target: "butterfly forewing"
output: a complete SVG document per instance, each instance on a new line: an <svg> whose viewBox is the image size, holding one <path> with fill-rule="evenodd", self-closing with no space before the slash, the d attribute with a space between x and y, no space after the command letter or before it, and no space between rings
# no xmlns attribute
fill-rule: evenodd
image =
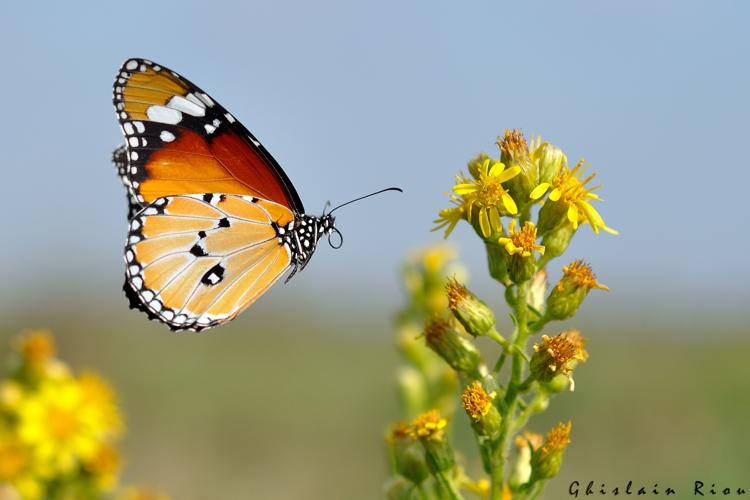
<svg viewBox="0 0 750 500"><path fill-rule="evenodd" d="M113 98L118 118L126 140L128 166L125 172L137 202L144 206L161 197L182 194L211 192L248 195L272 201L286 207L296 214L304 213L302 202L291 183L277 162L251 133L217 102L201 89L173 71L144 59L129 59L122 66L115 80Z"/></svg>
<svg viewBox="0 0 750 500"><path fill-rule="evenodd" d="M208 194L170 196L157 199L132 219L125 254L127 267L125 288L134 305L175 329L199 330L220 324L233 318L257 299L289 268L291 260L289 248L281 243L277 229L294 220L294 214L287 208L271 201L248 196Z"/></svg>

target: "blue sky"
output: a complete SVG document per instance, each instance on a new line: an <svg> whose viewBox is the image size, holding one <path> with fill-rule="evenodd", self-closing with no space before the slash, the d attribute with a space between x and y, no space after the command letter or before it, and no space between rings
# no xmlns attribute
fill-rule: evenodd
<svg viewBox="0 0 750 500"><path fill-rule="evenodd" d="M494 139L507 126L535 132L565 149L572 162L583 156L600 172L603 217L621 236L592 236L586 229L576 239L570 256L590 259L602 280L625 297L648 298L652 308L674 296L691 306L708 300L738 305L747 295L749 242L744 189L750 184L747 151L750 75L746 2L639 1L617 2L359 2L323 0L318 2L165 2L14 4L2 7L3 28L0 33L2 117L0 128L3 174L2 218L3 234L0 295L5 305L69 286L68 294L120 300L121 254L125 233L124 197L108 158L121 139L111 104L111 82L120 63L130 56L145 57L177 70L207 90L259 137L285 168L310 212L319 212L327 199L337 203L391 184L404 187L404 195L388 195L343 209L336 220L347 241L340 251L321 246L311 265L289 285L303 295L323 286L340 290L378 290L397 303L396 268L407 250L440 238L428 231L454 176L477 151L495 152ZM482 252L468 228L453 235L479 285L488 288ZM270 294L280 300L294 293L287 290Z"/></svg>

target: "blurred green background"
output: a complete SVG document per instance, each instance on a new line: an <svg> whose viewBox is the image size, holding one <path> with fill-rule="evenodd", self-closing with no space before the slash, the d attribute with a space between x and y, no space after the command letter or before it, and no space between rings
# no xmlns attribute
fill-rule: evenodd
<svg viewBox="0 0 750 500"><path fill-rule="evenodd" d="M386 423L400 417L393 382L398 359L388 324L371 316L389 311L353 308L329 320L302 306L293 315L263 305L253 316L206 334L172 334L119 305L94 303L95 313L84 315L69 314L77 306L62 299L17 309L5 322L3 337L30 325L15 318L34 318L34 324L55 327L61 353L76 368L95 367L115 384L127 421L125 482L156 486L178 499L254 498L357 499L378 498L387 471L383 440ZM584 304L578 324L589 337L590 360L576 371L576 391L555 397L548 412L531 420L531 429L544 433L558 420L573 419L572 441L560 476L552 481L544 498L564 498L571 480L605 482L614 487L631 479L650 487L655 483L687 491L695 480L746 487L750 449L747 358L750 342L742 329L728 321L700 330L673 329L667 317L649 321L648 327L618 314L596 315L593 302ZM470 470L479 467L470 437L458 434Z"/></svg>

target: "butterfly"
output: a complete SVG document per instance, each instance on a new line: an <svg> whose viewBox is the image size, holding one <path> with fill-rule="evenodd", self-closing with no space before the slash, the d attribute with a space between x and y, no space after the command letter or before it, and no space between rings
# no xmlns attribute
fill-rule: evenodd
<svg viewBox="0 0 750 500"><path fill-rule="evenodd" d="M288 280L308 264L320 238L327 236L332 247L338 248L342 240L332 213L342 206L382 192L401 189L388 188L340 205L319 217L305 214L302 202L293 185L279 164L254 135L212 97L176 72L148 60L135 58L124 61L114 81L113 104L126 143L114 150L112 160L127 192L129 228L125 249L126 276L124 290L133 308L139 309L174 330L203 330L228 322L251 305L290 269Z"/></svg>

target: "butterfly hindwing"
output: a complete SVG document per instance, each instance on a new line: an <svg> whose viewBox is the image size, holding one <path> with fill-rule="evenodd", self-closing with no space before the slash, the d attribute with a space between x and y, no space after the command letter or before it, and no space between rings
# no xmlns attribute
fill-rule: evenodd
<svg viewBox="0 0 750 500"><path fill-rule="evenodd" d="M270 200L286 207L295 213L304 213L302 202L291 183L277 162L252 134L215 100L194 84L167 68L144 59L129 59L122 65L114 84L113 99L118 119L126 141L128 167L125 172L138 203L148 204L161 197L179 194L211 192L247 195Z"/></svg>
<svg viewBox="0 0 750 500"><path fill-rule="evenodd" d="M126 269L126 292L133 305L176 330L185 329L202 330L230 320L254 302L290 267L291 255L288 247L279 242L278 229L294 220L294 214L287 208L271 201L248 196L209 194L164 196L155 200L132 219L125 251Z"/></svg>

